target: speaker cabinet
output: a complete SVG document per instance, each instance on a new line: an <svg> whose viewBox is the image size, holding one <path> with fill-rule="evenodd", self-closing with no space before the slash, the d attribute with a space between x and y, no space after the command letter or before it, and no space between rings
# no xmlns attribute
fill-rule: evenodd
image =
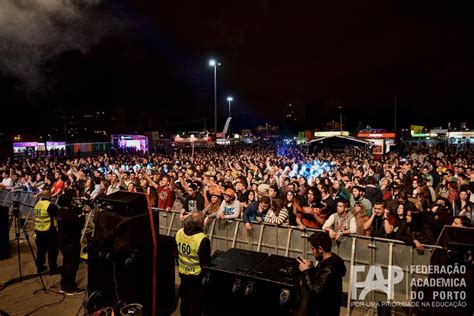
<svg viewBox="0 0 474 316"><path fill-rule="evenodd" d="M144 315L151 315L152 310L153 260L153 244L148 214L143 214L131 216L124 216L111 211L103 211L96 214L94 238L88 250L88 291L90 299L87 307L88 311L92 312L106 306L117 306L119 301L122 304L140 303L144 308ZM174 238L161 235L157 235L157 257L156 298L158 315L170 315L174 310L176 305L175 292L175 260L176 244ZM158 214L154 212L153 217L156 231L158 231Z"/></svg>
<svg viewBox="0 0 474 316"><path fill-rule="evenodd" d="M9 208L4 206L0 206L0 260L3 259L9 258L11 255L11 250L9 240Z"/></svg>
<svg viewBox="0 0 474 316"><path fill-rule="evenodd" d="M293 308L298 302L298 267L296 259L273 255L269 256L264 253L243 250L234 248L227 251L213 260L210 266L204 268L204 283L208 298L206 315L290 315Z"/></svg>

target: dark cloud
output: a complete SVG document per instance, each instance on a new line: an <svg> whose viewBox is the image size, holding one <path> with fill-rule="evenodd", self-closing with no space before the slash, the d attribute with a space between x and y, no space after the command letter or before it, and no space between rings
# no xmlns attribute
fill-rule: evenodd
<svg viewBox="0 0 474 316"><path fill-rule="evenodd" d="M67 51L78 50L83 54L87 54L92 46L97 43L114 26L114 21L110 16L97 12L102 2L98 0L83 0L79 1L69 0L0 0L0 71L5 75L13 76L22 82L30 89L37 89L42 87L45 79L42 69L45 63Z"/></svg>

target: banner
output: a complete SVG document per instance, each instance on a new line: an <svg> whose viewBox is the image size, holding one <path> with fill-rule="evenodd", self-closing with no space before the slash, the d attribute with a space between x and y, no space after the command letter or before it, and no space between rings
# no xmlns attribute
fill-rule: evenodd
<svg viewBox="0 0 474 316"><path fill-rule="evenodd" d="M424 126L415 125L411 125L411 128L412 134L422 134L423 132Z"/></svg>

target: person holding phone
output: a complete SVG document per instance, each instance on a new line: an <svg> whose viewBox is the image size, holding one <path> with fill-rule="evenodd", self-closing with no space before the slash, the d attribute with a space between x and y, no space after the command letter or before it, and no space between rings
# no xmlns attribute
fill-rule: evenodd
<svg viewBox="0 0 474 316"><path fill-rule="evenodd" d="M394 221L390 215L390 211L385 207L385 201L376 201L373 206L372 214L369 218L364 225L364 230L370 230L372 237L376 237L385 238L393 232L393 227L394 227L393 223Z"/></svg>
<svg viewBox="0 0 474 316"><path fill-rule="evenodd" d="M332 242L328 234L323 232L317 232L309 237L310 244L312 253L318 262L315 267L312 261L299 257L296 258L299 265L299 269L302 273L302 302L295 311L295 315L312 315L317 316L322 315L326 316L339 315L342 299L342 280L347 271L343 260L331 251Z"/></svg>

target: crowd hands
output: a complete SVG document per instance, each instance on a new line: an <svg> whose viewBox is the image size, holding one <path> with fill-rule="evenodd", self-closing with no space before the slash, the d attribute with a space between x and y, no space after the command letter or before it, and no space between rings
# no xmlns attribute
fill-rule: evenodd
<svg viewBox="0 0 474 316"><path fill-rule="evenodd" d="M408 154L389 153L377 161L364 151L356 150L341 152L322 151L310 154L306 147L268 146L238 146L231 148L202 148L195 151L183 149L144 155L136 154L121 154L92 156L72 159L60 158L40 158L0 163L1 179L0 190L23 191L39 194L43 191L51 191L53 198L65 193L90 205L99 198L122 190L147 193L153 206L164 211L179 210L181 222L193 211L203 211L206 226L213 220L242 219L250 235L255 225L266 223L295 226L302 230L309 228L325 230L336 242L352 234L400 240L422 251L424 245L435 243L444 225L473 226L474 190L473 153L467 149L461 152L426 146L410 147Z"/></svg>

